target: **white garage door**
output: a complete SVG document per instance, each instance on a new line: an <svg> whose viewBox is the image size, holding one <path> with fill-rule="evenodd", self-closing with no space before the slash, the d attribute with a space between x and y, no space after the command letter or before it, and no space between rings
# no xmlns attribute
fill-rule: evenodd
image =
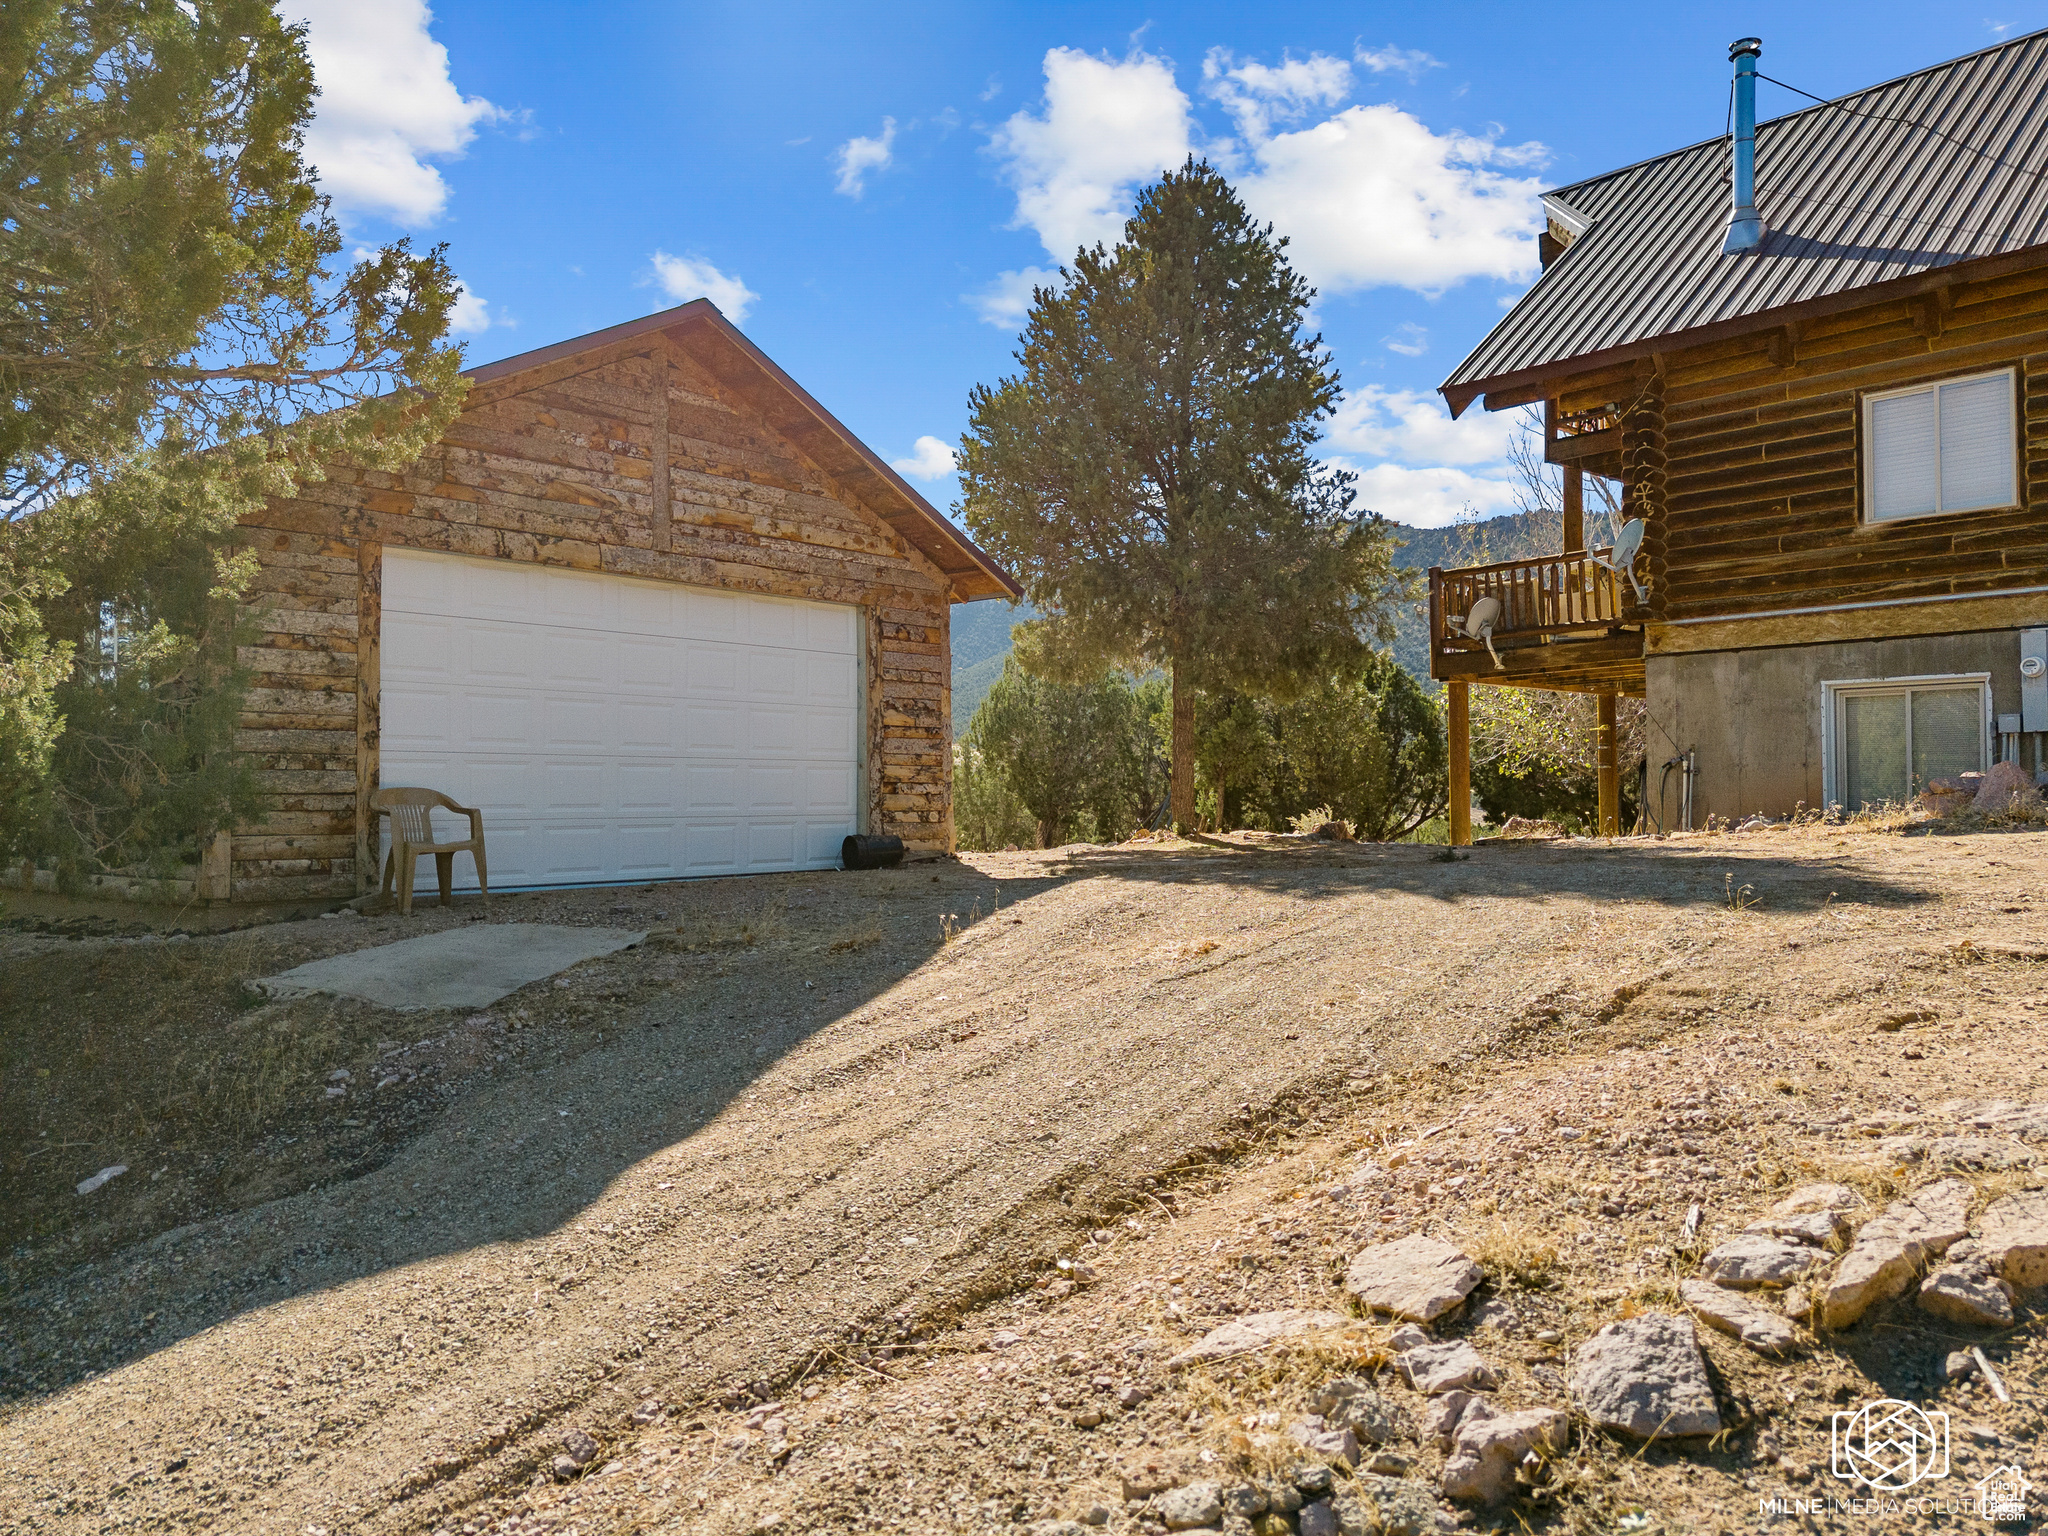
<svg viewBox="0 0 2048 1536"><path fill-rule="evenodd" d="M499 561L424 554L386 548L382 598L381 785L432 787L484 811L491 884L507 888L830 867L857 822L860 695L857 610ZM457 882L475 888L469 859L457 857Z"/></svg>

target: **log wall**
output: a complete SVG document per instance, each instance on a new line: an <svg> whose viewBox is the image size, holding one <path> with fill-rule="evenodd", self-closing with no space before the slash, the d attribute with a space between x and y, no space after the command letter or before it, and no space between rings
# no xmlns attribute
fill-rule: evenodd
<svg viewBox="0 0 2048 1536"><path fill-rule="evenodd" d="M269 507L244 530L262 565L253 594L259 636L240 655L254 675L236 744L257 758L266 801L261 821L234 834L232 895L244 901L352 894L370 884L368 798L377 786L378 591L386 546L516 560L863 607L867 621L869 827L927 852L952 850L948 620L953 591L946 576L846 487L836 483L678 346L655 335L479 385L448 435L403 474L342 469Z"/></svg>
<svg viewBox="0 0 2048 1536"><path fill-rule="evenodd" d="M1840 604L1942 598L2048 584L2048 270L2036 270L1810 321L1802 326L1673 353L1660 359L1667 439L1665 589L1656 618L1668 622ZM1860 399L1867 392L2008 366L2019 370L2022 441L2019 507L1868 524L1860 511ZM1558 403L1566 412L1628 397L1635 381L1618 371L1573 381Z"/></svg>

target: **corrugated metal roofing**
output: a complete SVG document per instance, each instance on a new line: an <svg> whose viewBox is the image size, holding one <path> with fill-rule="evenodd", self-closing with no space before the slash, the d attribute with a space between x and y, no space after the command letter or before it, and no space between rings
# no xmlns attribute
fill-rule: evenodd
<svg viewBox="0 0 2048 1536"><path fill-rule="evenodd" d="M1758 125L1756 143L1756 200L1767 230L1761 251L1751 255L1721 254L1729 214L1728 141L1724 136L1549 193L1588 226L1441 387L1457 410L1482 388L1533 369L1747 317L1981 257L2047 243L2048 31L2042 31Z"/></svg>

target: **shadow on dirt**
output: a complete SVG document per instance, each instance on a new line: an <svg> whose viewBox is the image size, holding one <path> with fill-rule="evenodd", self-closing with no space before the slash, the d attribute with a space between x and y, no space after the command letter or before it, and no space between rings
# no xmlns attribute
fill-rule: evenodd
<svg viewBox="0 0 2048 1536"><path fill-rule="evenodd" d="M532 1239L569 1224L613 1181L657 1153L676 1153L792 1050L835 1022L891 1014L890 990L946 948L949 930L1080 880L1252 888L1313 902L1385 891L1441 902L1448 913L1470 896L1644 900L1671 907L1722 908L1743 885L1778 914L1844 904L1905 908L1934 898L1932 890L1807 857L1727 847L1528 845L1483 847L1456 864L1421 846L1081 850L1002 879L957 862L876 873L775 876L500 900L491 919L648 927L650 942L520 990L484 1013L398 1014L320 999L280 1012L250 1006L243 983L294 963L482 918L464 907L429 910L410 925L337 920L184 941L173 947L54 945L0 964L0 1039L6 1046L5 1119L29 1151L56 1140L62 1151L8 1162L10 1296L0 1309L0 1401L19 1402L151 1353L233 1316L433 1257ZM222 1099L215 1113L192 1113L206 1085L156 1073L135 1050L177 1033L212 1039L208 1083L232 1085L258 1068L276 1075L277 1095ZM380 1087L395 1044L443 1065ZM70 1184L115 1162L132 1170L86 1203ZM193 1196L181 1204L151 1195L160 1168ZM327 1098L332 1072L347 1069L348 1092ZM322 1028L332 1036L318 1054L302 1048ZM772 1144L748 1153L772 1163Z"/></svg>

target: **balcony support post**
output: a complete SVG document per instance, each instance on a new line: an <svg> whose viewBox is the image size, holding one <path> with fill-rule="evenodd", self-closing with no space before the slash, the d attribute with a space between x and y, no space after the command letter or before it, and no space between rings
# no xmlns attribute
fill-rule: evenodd
<svg viewBox="0 0 2048 1536"><path fill-rule="evenodd" d="M1448 841L1451 846L1469 846L1472 840L1471 813L1469 683L1453 680L1446 683L1448 711Z"/></svg>
<svg viewBox="0 0 2048 1536"><path fill-rule="evenodd" d="M1565 467L1562 474L1563 552L1568 555L1583 553L1585 549L1583 470L1575 465Z"/></svg>
<svg viewBox="0 0 2048 1536"><path fill-rule="evenodd" d="M1617 695L1612 691L1604 691L1597 694L1597 714L1598 836L1612 838L1620 835L1617 721Z"/></svg>

